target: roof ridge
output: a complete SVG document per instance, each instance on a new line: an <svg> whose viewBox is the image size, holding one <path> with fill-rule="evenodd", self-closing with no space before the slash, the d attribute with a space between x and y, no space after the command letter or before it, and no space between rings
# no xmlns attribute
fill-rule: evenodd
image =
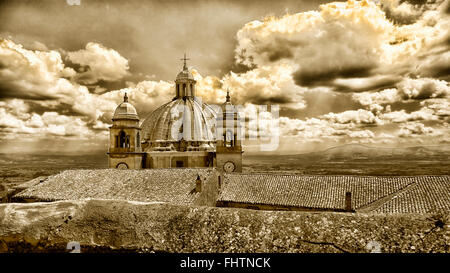
<svg viewBox="0 0 450 273"><path fill-rule="evenodd" d="M391 193L379 198L379 199L373 201L358 208L355 208L357 212L365 212L374 211L383 205L391 200L396 196L408 191L411 188L415 186L417 187L418 185L417 181L413 181L405 186Z"/></svg>

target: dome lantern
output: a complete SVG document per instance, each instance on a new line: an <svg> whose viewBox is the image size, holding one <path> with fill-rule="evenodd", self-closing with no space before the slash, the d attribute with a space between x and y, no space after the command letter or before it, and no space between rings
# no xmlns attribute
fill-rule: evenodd
<svg viewBox="0 0 450 273"><path fill-rule="evenodd" d="M175 81L175 88L176 94L175 98L195 97L195 86L196 82L191 72L190 72L186 62L190 58L186 58L186 54L184 54L184 58L180 59L183 61L183 69L178 74Z"/></svg>

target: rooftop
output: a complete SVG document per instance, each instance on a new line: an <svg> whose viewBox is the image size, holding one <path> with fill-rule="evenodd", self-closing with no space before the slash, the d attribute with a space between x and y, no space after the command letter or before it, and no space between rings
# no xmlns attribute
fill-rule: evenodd
<svg viewBox="0 0 450 273"><path fill-rule="evenodd" d="M395 194L380 206L375 209L374 212L385 213L425 213L432 212L436 210L443 210L450 211L450 176L437 176L435 177L418 177L415 183L405 191L402 191Z"/></svg>
<svg viewBox="0 0 450 273"><path fill-rule="evenodd" d="M450 176L432 176L390 177L364 176L313 176L269 174L225 174L224 183L218 198L218 202L229 202L249 204L260 204L326 210L345 210L345 192L352 192L351 202L353 210L376 211L389 213L412 212L426 212L433 208L450 210Z"/></svg>
<svg viewBox="0 0 450 273"><path fill-rule="evenodd" d="M102 169L92 170L70 170L45 178L40 177L30 181L22 187L23 191L15 195L12 199L17 201L29 199L35 201L79 200L88 199L113 199L146 202L159 202L183 205L197 205L205 196L213 198L211 205L217 200L219 204L232 203L245 204L245 206L263 205L315 210L345 211L345 192L351 192L351 208L357 212L394 213L432 213L439 210L450 211L450 176L400 176L396 177L327 175L308 176L295 174L225 174L218 196L216 187L205 187L200 194L195 191L197 176L203 181L216 181L217 170L209 168L182 168L180 169L155 169L133 170Z"/></svg>
<svg viewBox="0 0 450 273"><path fill-rule="evenodd" d="M100 169L96 170L67 170L61 173L49 177L45 180L25 190L14 196L15 199L34 199L40 201L75 200L92 199L112 199L147 202L160 202L184 205L192 204L200 194L193 191L198 175L203 182L213 174L214 169L204 169L159 169L137 170Z"/></svg>

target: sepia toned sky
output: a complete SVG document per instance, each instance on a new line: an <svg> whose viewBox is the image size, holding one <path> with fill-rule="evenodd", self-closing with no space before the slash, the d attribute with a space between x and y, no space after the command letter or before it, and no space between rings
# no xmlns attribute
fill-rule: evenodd
<svg viewBox="0 0 450 273"><path fill-rule="evenodd" d="M272 117L280 127L280 152L306 152L348 143L359 143L372 146L394 147L424 145L450 145L450 1L399 0L359 1L308 1L290 0L268 1L106 1L80 0L80 5L69 5L65 0L21 1L0 2L0 152L71 152L106 151L112 114L126 91L142 119L174 96L173 82L182 65L180 59L186 51L197 82L198 95L211 104L223 103L227 87L231 90L233 103L242 105L245 113L253 113L258 105L280 105L279 117Z"/></svg>

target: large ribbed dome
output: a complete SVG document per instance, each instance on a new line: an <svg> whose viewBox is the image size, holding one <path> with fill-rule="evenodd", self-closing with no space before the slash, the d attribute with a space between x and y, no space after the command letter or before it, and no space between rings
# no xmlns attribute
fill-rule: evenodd
<svg viewBox="0 0 450 273"><path fill-rule="evenodd" d="M211 142L215 141L215 129L213 125L213 122L216 116L215 112L209 105L202 103L197 97L186 97L175 99L172 101L163 105L150 114L141 125L143 140L146 142L170 142L179 141L177 133L183 132L183 140L194 142ZM182 109L186 109L190 114L190 124L191 130L188 130L187 120L189 115L183 114ZM176 128L172 134L172 127ZM180 125L183 120L183 126Z"/></svg>

